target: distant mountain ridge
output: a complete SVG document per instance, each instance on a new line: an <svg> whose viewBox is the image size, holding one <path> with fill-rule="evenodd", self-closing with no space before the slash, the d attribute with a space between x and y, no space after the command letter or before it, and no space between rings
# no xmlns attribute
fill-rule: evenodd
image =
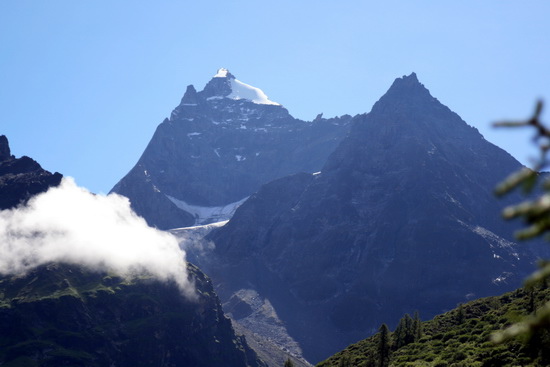
<svg viewBox="0 0 550 367"><path fill-rule="evenodd" d="M263 91L239 81L227 69L220 69L199 93L191 84L187 89L180 103L158 128L137 164L112 190L129 198L135 211L146 219L149 224L164 229L203 224L229 219L237 206L263 184L286 175L301 172L314 172L320 169L328 156L348 133L351 116L325 119L320 115L315 120L308 122L293 118L283 106L269 100Z"/></svg>
<svg viewBox="0 0 550 367"><path fill-rule="evenodd" d="M532 269L534 257L528 248L517 246L512 238L513 227L499 217L506 200L500 202L492 195L496 183L521 166L512 156L485 140L478 132L430 94L414 73L395 80L389 90L373 107L371 113L354 117L351 132L328 159L320 173L288 176L265 185L240 206L229 223L209 235L206 239L215 243L215 258L205 258L201 266L213 278L220 296L226 304L240 304L239 310L245 309L246 299L236 299L243 289L252 290L272 305L293 338L300 344L307 359L315 362L327 357L330 353L376 330L382 322L391 323L405 313L417 310L425 317L431 317L470 299L504 292L516 288ZM248 318L247 313L239 312L237 320Z"/></svg>

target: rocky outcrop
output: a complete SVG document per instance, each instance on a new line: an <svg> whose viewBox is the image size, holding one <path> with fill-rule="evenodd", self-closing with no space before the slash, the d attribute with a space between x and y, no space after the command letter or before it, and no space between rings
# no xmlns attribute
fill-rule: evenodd
<svg viewBox="0 0 550 367"><path fill-rule="evenodd" d="M11 158L11 154L8 140L6 136L4 135L0 135L0 162L4 161Z"/></svg>
<svg viewBox="0 0 550 367"><path fill-rule="evenodd" d="M293 176L267 184L242 205L228 224L211 234L208 239L214 242L217 259L203 265L219 287L219 293L223 300L228 300L242 289L252 289L271 303L292 337L300 344L307 359L315 363L350 343L375 331L383 322L393 326L403 314L418 310L423 318L431 317L470 299L499 293L516 288L532 269L533 257L527 248L518 246L513 242L512 227L501 220L500 213L503 206L492 194L496 183L521 166L510 155L485 140L478 131L441 103L412 74L396 80L388 91L374 106L369 114L354 117L352 132L339 146L318 174Z"/></svg>
<svg viewBox="0 0 550 367"><path fill-rule="evenodd" d="M158 126L150 142L136 165L112 190L129 198L135 211L146 219L149 224L164 229L202 224L230 218L232 209L225 213L222 208L228 206L232 208L239 202L258 190L261 185L275 179L299 172L314 172L320 169L328 156L348 132L351 116L329 119L319 118L310 122L294 119L284 107L269 100L261 90L242 83L226 70L220 69L217 75L198 93L193 86L188 86L179 106L175 108L170 117ZM210 212L223 212L224 215L209 216Z"/></svg>
<svg viewBox="0 0 550 367"><path fill-rule="evenodd" d="M13 208L20 204L23 204L34 195L44 192L50 187L59 185L63 176L57 172L53 174L45 170L34 160L26 156L19 158L12 157L7 139L3 134L0 138L0 210Z"/></svg>
<svg viewBox="0 0 550 367"><path fill-rule="evenodd" d="M198 299L192 300L185 298L175 284L164 284L150 278L124 279L114 274L90 271L80 267L57 264L50 264L33 270L26 275L0 277L0 327L2 334L0 341L0 365L51 366L69 365L74 366L200 366L208 367L229 366L265 366L247 345L243 338L235 336L229 319L224 316L209 279L194 266L189 265L188 270L197 290Z"/></svg>

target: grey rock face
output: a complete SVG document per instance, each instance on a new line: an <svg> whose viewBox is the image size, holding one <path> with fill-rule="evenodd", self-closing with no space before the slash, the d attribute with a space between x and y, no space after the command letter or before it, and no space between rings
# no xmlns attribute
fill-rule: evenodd
<svg viewBox="0 0 550 367"><path fill-rule="evenodd" d="M23 204L34 195L47 191L51 186L58 186L63 176L57 172L53 174L45 170L34 160L26 156L20 158L16 158L11 155L7 138L3 134L0 138L0 210L15 208L18 204Z"/></svg>
<svg viewBox="0 0 550 367"><path fill-rule="evenodd" d="M129 198L135 211L146 219L149 224L163 229L181 227L223 219L218 216L210 218L208 213L241 200L258 190L261 185L274 179L298 172L314 172L320 169L329 155L348 132L351 116L328 119L321 118L308 122L293 118L284 107L277 104L256 103L249 99L237 96L234 76L228 72L222 77L215 77L206 86L203 91L197 92L193 86L188 86L179 106L175 108L170 117L160 124L138 163L112 190Z"/></svg>
<svg viewBox="0 0 550 367"><path fill-rule="evenodd" d="M205 87L201 94L202 94L204 98L219 97L225 97L232 93L231 80L235 80L235 77L229 72L227 70L224 77L215 77L210 80ZM219 72L223 70L225 69L220 69Z"/></svg>
<svg viewBox="0 0 550 367"><path fill-rule="evenodd" d="M207 238L215 243L216 261L205 269L220 286L220 295L225 301L241 289L251 288L270 301L292 337L299 342L307 359L316 363L349 344L374 332L383 322L393 326L403 314L419 310L422 318L429 318L471 298L497 294L517 287L533 268L533 258L526 248L513 243L512 227L500 219L500 212L505 203L497 200L492 193L496 183L521 166L507 153L486 141L478 131L441 103L412 75L396 80L388 91L374 106L371 112L354 118L352 131L330 157L319 174L291 176L265 185L239 208L230 222Z"/></svg>

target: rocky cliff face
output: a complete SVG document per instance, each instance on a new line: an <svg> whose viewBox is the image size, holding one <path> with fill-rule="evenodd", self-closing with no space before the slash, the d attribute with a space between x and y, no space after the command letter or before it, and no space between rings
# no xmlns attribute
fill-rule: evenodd
<svg viewBox="0 0 550 367"><path fill-rule="evenodd" d="M0 329L2 333L0 340L0 365L50 366L217 366L264 366L242 338L235 336L229 320L223 314L221 307L210 282L196 267L189 265L189 273L196 285L198 300L187 300L174 284L164 284L146 277L129 280L110 274L89 271L80 267L57 264L52 264L35 269L26 275L0 277Z"/></svg>
<svg viewBox="0 0 550 367"><path fill-rule="evenodd" d="M0 138L0 210L13 208L20 204L24 203L32 196L46 191L50 187L59 185L63 176L57 172L53 174L45 170L35 161L28 157L15 158L11 154L7 138L3 134Z"/></svg>
<svg viewBox="0 0 550 367"><path fill-rule="evenodd" d="M228 224L209 236L214 241L217 259L205 264L206 270L219 285L219 295L228 301L243 289L253 289L272 304L293 338L301 344L306 358L313 362L321 360L340 348L374 331L384 322L393 325L404 313L418 310L423 318L430 317L469 299L503 292L517 287L532 268L533 257L513 242L512 228L499 218L503 204L492 195L495 184L521 165L504 151L484 140L475 128L470 127L456 114L440 103L413 75L397 79L368 115L354 117L352 131L330 157L320 173L295 175L267 184L242 205Z"/></svg>
<svg viewBox="0 0 550 367"><path fill-rule="evenodd" d="M138 163L112 190L129 198L135 211L146 219L150 225L165 229L201 224L227 219L232 215L236 207L263 184L277 178L299 172L314 172L320 169L328 156L347 133L351 116L329 119L318 118L310 122L298 120L292 117L284 107L269 100L262 91L241 82L225 69L221 69L200 93L193 86L189 86L180 104L164 122L160 124Z"/></svg>

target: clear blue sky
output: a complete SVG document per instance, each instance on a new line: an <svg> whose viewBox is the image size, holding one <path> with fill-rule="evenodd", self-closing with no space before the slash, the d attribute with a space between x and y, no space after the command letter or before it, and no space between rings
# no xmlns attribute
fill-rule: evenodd
<svg viewBox="0 0 550 367"><path fill-rule="evenodd" d="M546 98L550 105L550 1L469 0L465 1L286 1L77 1L71 0L37 1L0 1L0 134L8 135L14 155L31 155L47 169L75 177L77 183L95 192L107 192L135 164L156 128L178 103L188 84L194 84L200 91L219 67L226 67L241 81L260 88L274 101L281 103L296 117L308 120L323 112L326 117L367 112L397 77L415 72L431 93L481 132L487 138L526 164L529 144L525 135L489 128L490 122L503 118L521 118L530 115L537 98Z"/></svg>

